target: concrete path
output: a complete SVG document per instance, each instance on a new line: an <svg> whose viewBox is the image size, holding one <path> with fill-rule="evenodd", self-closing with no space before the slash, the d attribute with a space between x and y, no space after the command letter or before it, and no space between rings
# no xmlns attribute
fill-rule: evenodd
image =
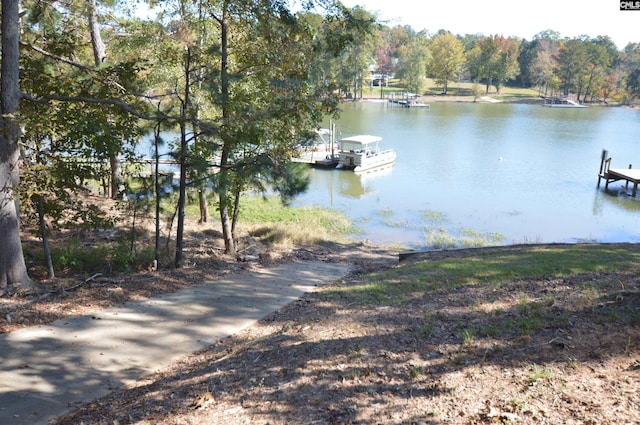
<svg viewBox="0 0 640 425"><path fill-rule="evenodd" d="M0 336L0 424L13 425L47 424L48 418L60 416L72 410L75 405L93 400L124 384L140 379L180 357L198 350L222 338L239 331L324 283L338 279L348 274L348 267L341 264L318 262L295 262L256 272L244 272L157 298L135 302L101 311L95 314L62 319L50 325L33 327Z"/></svg>

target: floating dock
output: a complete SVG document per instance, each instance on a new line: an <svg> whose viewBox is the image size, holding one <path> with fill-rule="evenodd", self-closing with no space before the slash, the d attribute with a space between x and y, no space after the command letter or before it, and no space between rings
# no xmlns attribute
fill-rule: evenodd
<svg viewBox="0 0 640 425"><path fill-rule="evenodd" d="M617 181L626 181L625 189L628 189L629 183L633 183L632 196L636 197L638 185L640 182L640 169L633 169L630 163L627 169L618 169L610 168L612 158L608 157L608 151L603 149L601 157L601 161L597 187L599 188L602 180L605 180L605 189L608 188L609 183Z"/></svg>

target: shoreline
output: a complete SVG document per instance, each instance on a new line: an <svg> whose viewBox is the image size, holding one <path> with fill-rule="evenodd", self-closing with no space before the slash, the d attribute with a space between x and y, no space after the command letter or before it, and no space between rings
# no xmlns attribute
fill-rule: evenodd
<svg viewBox="0 0 640 425"><path fill-rule="evenodd" d="M530 97L502 99L494 97L490 94L476 97L471 95L439 95L427 94L419 97L416 100L423 103L496 103L513 104L538 104L542 105L544 102L544 97ZM389 97L382 98L373 94L364 94L361 98L355 99L344 99L343 102L358 102L362 101L377 102L385 102L389 100ZM636 109L640 108L640 105L634 105L632 104L626 105L619 103L587 103L586 106L601 107L624 107Z"/></svg>

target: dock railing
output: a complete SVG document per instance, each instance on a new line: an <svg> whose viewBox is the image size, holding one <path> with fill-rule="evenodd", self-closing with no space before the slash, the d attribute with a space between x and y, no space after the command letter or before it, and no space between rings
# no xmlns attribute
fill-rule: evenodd
<svg viewBox="0 0 640 425"><path fill-rule="evenodd" d="M622 180L626 181L625 190L628 190L629 182L633 183L632 196L635 197L637 193L638 184L640 184L640 169L632 169L632 164L629 164L628 169L611 169L611 159L613 158L608 157L608 150L603 149L601 156L600 171L599 171L597 188L599 188L602 180L605 179L605 189L607 189L610 182Z"/></svg>

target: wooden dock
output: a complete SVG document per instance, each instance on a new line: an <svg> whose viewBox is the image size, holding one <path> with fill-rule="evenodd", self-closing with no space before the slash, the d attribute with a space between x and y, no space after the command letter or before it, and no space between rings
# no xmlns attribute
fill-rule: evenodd
<svg viewBox="0 0 640 425"><path fill-rule="evenodd" d="M626 187L628 190L629 183L633 183L632 196L636 197L638 185L640 182L640 169L633 169L630 163L627 169L610 168L612 158L608 157L608 151L603 149L601 157L601 161L597 187L599 188L602 180L605 180L605 189L608 188L609 183L617 181L626 181L625 189Z"/></svg>

